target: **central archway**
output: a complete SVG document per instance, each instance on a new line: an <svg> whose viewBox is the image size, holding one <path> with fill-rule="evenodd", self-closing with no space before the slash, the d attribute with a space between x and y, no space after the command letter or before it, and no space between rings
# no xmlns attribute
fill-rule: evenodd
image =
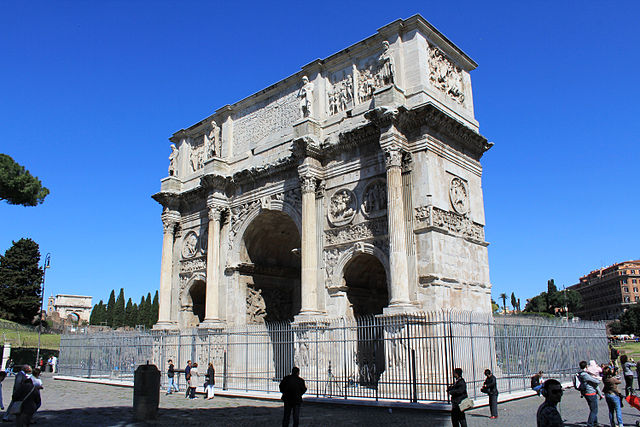
<svg viewBox="0 0 640 427"><path fill-rule="evenodd" d="M373 254L361 253L353 257L345 267L344 272L344 278L347 289L347 296L357 322L357 350L356 361L358 365L359 382L362 386L377 388L378 382L385 368L384 339L384 332L382 327L374 320L374 316L383 313L383 309L388 306L389 301L387 283L387 277L385 269L381 262Z"/></svg>

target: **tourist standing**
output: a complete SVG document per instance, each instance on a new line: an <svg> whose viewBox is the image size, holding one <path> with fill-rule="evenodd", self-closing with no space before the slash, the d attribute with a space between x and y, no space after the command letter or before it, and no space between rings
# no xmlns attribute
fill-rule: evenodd
<svg viewBox="0 0 640 427"><path fill-rule="evenodd" d="M23 368L25 375L23 379L17 387L15 387L12 396L12 403L21 401L21 411L16 417L16 427L28 427L31 422L31 418L41 403L39 391L34 382L34 378L31 374L31 368L27 365Z"/></svg>
<svg viewBox="0 0 640 427"><path fill-rule="evenodd" d="M621 399L620 394L617 388L621 381L615 377L611 368L607 366L603 370L603 381L604 385L603 392L608 406L610 423L612 427L622 426L623 424L621 409Z"/></svg>
<svg viewBox="0 0 640 427"><path fill-rule="evenodd" d="M279 385L279 388L282 393L282 399L284 403L284 410L282 426L284 427L288 427L291 414L293 410L293 427L298 427L299 423L299 416L302 400L302 396L307 390L304 380L299 377L299 367L293 367L290 375L285 376Z"/></svg>
<svg viewBox="0 0 640 427"><path fill-rule="evenodd" d="M208 364L208 368L206 374L206 395L205 399L209 400L214 398L215 373L215 370L212 363L211 362Z"/></svg>
<svg viewBox="0 0 640 427"><path fill-rule="evenodd" d="M586 401L589 407L589 414L587 422L587 427L593 427L597 425L598 403L597 388L601 381L597 378L590 375L586 370L588 365L586 361L581 361L579 365L580 369L578 376L580 382L579 389Z"/></svg>
<svg viewBox="0 0 640 427"><path fill-rule="evenodd" d="M609 344L610 354L611 361L614 367L615 366L617 365L617 360L619 356L619 351L615 348L614 348L612 344Z"/></svg>
<svg viewBox="0 0 640 427"><path fill-rule="evenodd" d="M168 381L168 389L166 394L172 394L175 389L176 393L179 389L175 383L175 367L171 359L168 362L169 366L168 367L167 375Z"/></svg>
<svg viewBox="0 0 640 427"><path fill-rule="evenodd" d="M192 399L196 399L195 394L197 385L199 381L199 379L198 364L194 362L190 370L190 394L189 398Z"/></svg>
<svg viewBox="0 0 640 427"><path fill-rule="evenodd" d="M21 370L21 371L16 374L15 377L12 396L12 400L8 406L5 414L2 419L6 422L10 421L11 414L9 413L13 404L15 400L13 396L20 387L22 383L26 378L27 374L31 374L31 367L28 365L24 365Z"/></svg>
<svg viewBox="0 0 640 427"><path fill-rule="evenodd" d="M561 416L557 409L557 404L561 401L563 390L560 382L554 379L548 379L543 384L542 393L545 397L545 401L540 406L537 411L537 427L563 427L564 425Z"/></svg>
<svg viewBox="0 0 640 427"><path fill-rule="evenodd" d="M633 372L631 368L635 366L633 362L628 360L628 355L624 354L620 356L620 363L623 371L623 375L625 380L625 397L633 393L633 376L634 378Z"/></svg>
<svg viewBox="0 0 640 427"><path fill-rule="evenodd" d="M192 370L191 360L187 360L187 365L184 370L186 383L186 389L185 398L189 398L190 397L191 385L191 368Z"/></svg>
<svg viewBox="0 0 640 427"><path fill-rule="evenodd" d="M452 408L451 417L453 427L467 427L466 418L464 412L460 410L459 404L468 397L465 380L461 377L463 372L461 368L455 368L453 373L454 379L454 384L448 387L447 390L451 397Z"/></svg>
<svg viewBox="0 0 640 427"><path fill-rule="evenodd" d="M484 373L486 377L481 391L487 394L489 398L489 403L491 416L489 417L492 419L498 418L498 395L497 382L496 378L492 373L490 369L486 369Z"/></svg>

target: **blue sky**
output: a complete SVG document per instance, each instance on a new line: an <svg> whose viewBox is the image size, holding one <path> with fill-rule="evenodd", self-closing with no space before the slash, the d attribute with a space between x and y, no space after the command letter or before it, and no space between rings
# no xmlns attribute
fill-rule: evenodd
<svg viewBox="0 0 640 427"><path fill-rule="evenodd" d="M378 27L419 12L480 65L472 75L475 111L482 133L496 145L483 156L483 183L493 296L514 292L523 300L545 290L547 279L554 278L559 286L575 284L580 276L598 267L640 257L637 241L640 122L638 118L640 51L640 1L426 2L216 2L115 1L7 2L0 3L0 123L3 132L0 149L37 175L51 191L44 204L32 209L0 203L0 251L4 252L14 240L29 236L39 243L42 253L52 252L51 269L47 271L46 293L78 293L106 300L111 289L123 287L134 301L158 288L162 237L161 207L149 197L160 189L160 179L167 174L170 134L200 120L224 105L233 103L292 74L316 58L324 58L375 33Z"/></svg>

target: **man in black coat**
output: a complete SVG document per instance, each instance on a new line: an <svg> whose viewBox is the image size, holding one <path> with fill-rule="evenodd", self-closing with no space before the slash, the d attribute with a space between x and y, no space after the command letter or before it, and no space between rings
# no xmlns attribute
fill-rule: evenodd
<svg viewBox="0 0 640 427"><path fill-rule="evenodd" d="M22 384L25 380L27 374L31 373L31 368L29 365L25 364L22 368L20 372L16 374L13 388L12 397L11 403L8 405L6 413L3 417L3 421L10 421L11 416L9 412L15 400L13 397L18 389L20 389Z"/></svg>
<svg viewBox="0 0 640 427"><path fill-rule="evenodd" d="M495 420L498 416L498 395L497 382L496 378L492 373L490 369L486 369L484 373L486 377L481 391L488 394L489 400L490 411L491 415L490 418Z"/></svg>
<svg viewBox="0 0 640 427"><path fill-rule="evenodd" d="M461 401L468 397L466 387L466 383L462 376L462 368L454 368L454 384L448 387L448 392L451 396L452 409L451 416L453 427L467 427L466 418L464 412L461 411L459 405Z"/></svg>
<svg viewBox="0 0 640 427"><path fill-rule="evenodd" d="M284 377L279 386L279 388L282 393L282 399L284 403L284 415L282 425L284 427L288 427L292 409L293 411L293 427L298 427L299 423L299 413L302 400L302 396L307 390L304 380L299 377L299 367L293 367L290 375Z"/></svg>

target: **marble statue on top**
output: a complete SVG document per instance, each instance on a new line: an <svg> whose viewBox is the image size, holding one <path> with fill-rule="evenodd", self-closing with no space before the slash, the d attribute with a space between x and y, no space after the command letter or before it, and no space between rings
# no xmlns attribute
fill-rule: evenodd
<svg viewBox="0 0 640 427"><path fill-rule="evenodd" d="M302 86L299 91L297 96L299 100L299 104L301 113L303 118L309 117L311 116L313 100L313 94L314 84L310 82L307 76L302 76Z"/></svg>

